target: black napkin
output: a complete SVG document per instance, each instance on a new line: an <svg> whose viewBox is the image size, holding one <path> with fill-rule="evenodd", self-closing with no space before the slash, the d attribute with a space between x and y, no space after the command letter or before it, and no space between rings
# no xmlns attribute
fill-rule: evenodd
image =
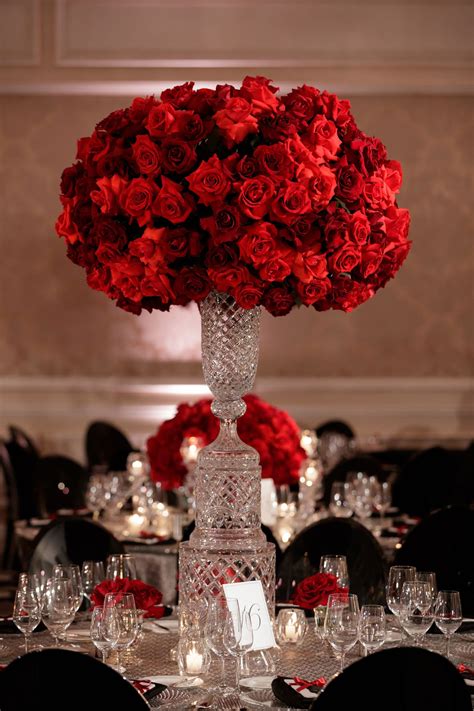
<svg viewBox="0 0 474 711"><path fill-rule="evenodd" d="M305 709L309 709L312 703L321 690L320 686L313 685L303 688L306 682L298 678L277 676L272 682L272 690L275 697L279 700L294 708Z"/></svg>
<svg viewBox="0 0 474 711"><path fill-rule="evenodd" d="M463 621L460 626L456 631L458 633L465 633L474 632L474 621ZM431 634L442 634L441 632L435 624L433 624L430 629L428 633Z"/></svg>
<svg viewBox="0 0 474 711"><path fill-rule="evenodd" d="M0 635L7 634L22 634L15 624L11 618L0 618ZM32 633L41 632L47 629L41 621L40 623L35 629Z"/></svg>

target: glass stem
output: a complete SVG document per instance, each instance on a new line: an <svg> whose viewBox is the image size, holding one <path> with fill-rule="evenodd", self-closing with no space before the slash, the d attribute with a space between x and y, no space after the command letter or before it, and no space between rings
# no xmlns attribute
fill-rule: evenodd
<svg viewBox="0 0 474 711"><path fill-rule="evenodd" d="M450 645L451 635L447 635L446 652L446 656L449 661L450 649Z"/></svg>
<svg viewBox="0 0 474 711"><path fill-rule="evenodd" d="M28 651L28 636L25 632L24 636L25 640L25 653L29 652Z"/></svg>
<svg viewBox="0 0 474 711"><path fill-rule="evenodd" d="M345 652L341 652L341 657L340 672L342 673L344 669L345 657Z"/></svg>
<svg viewBox="0 0 474 711"><path fill-rule="evenodd" d="M240 655L236 655L236 663L235 678L235 682L236 690L239 691L240 681Z"/></svg>
<svg viewBox="0 0 474 711"><path fill-rule="evenodd" d="M221 659L221 679L222 685L224 688L226 683L225 672L225 659L223 655L222 655L220 659Z"/></svg>

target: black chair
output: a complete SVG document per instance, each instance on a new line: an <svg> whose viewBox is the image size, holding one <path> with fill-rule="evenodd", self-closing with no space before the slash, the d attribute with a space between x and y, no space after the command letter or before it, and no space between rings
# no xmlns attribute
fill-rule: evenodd
<svg viewBox="0 0 474 711"><path fill-rule="evenodd" d="M324 502L327 507L330 500L331 487L334 482L345 481L347 476L351 472L363 472L369 476L374 476L383 482L386 478L387 474L382 464L376 459L369 455L362 455L345 459L337 463L328 473L324 478L323 482L324 486Z"/></svg>
<svg viewBox="0 0 474 711"><path fill-rule="evenodd" d="M85 445L88 467L90 471L97 466L103 467L110 471L125 471L127 458L134 449L128 439L120 430L110 423L97 421L90 424L87 430L85 440Z"/></svg>
<svg viewBox="0 0 474 711"><path fill-rule="evenodd" d="M343 421L339 420L331 420L320 424L315 430L319 439L323 435L329 433L334 433L343 435L349 439L353 439L355 436L354 430L352 428L349 424Z"/></svg>
<svg viewBox="0 0 474 711"><path fill-rule="evenodd" d="M61 509L77 510L85 507L85 496L88 479L88 474L84 467L71 458L58 455L51 455L40 458L37 462L34 472L34 485L36 502L40 516L45 518Z"/></svg>
<svg viewBox="0 0 474 711"><path fill-rule="evenodd" d="M90 560L105 561L110 554L125 552L124 546L104 527L87 519L76 517L67 517L52 522L42 530L35 542L35 546L29 564L30 571L49 570L56 564L68 564L72 563L82 565L84 560Z"/></svg>
<svg viewBox="0 0 474 711"><path fill-rule="evenodd" d="M280 603L290 600L295 584L319 570L320 557L327 554L345 555L347 559L351 592L358 595L360 604L384 604L385 565L382 550L373 535L363 526L353 519L328 518L309 526L300 532L284 553L277 575L278 584L277 599Z"/></svg>
<svg viewBox="0 0 474 711"><path fill-rule="evenodd" d="M461 675L449 661L440 655L427 650L407 647L383 650L357 661L346 668L342 674L334 678L313 702L310 711L336 711L340 709L362 709L372 711L472 711L469 690Z"/></svg>
<svg viewBox="0 0 474 711"><path fill-rule="evenodd" d="M434 513L422 521L410 531L402 543L401 547L396 553L394 565L413 565L419 570L436 572L438 589L458 590L460 592L464 617L474 617L474 558L472 550L474 538L474 511L460 507L451 507Z"/></svg>
<svg viewBox="0 0 474 711"><path fill-rule="evenodd" d="M34 492L34 481L33 476L39 457L37 449L27 435L17 428L10 427L10 439L6 444L14 476L17 493L18 505L17 516L21 519L28 519L32 517L38 517L39 513Z"/></svg>
<svg viewBox="0 0 474 711"><path fill-rule="evenodd" d="M141 694L119 673L105 664L84 653L60 649L46 649L41 651L34 651L14 660L1 672L0 693L0 708L4 711L24 711L28 709L42 708L51 711L83 711L87 708L91 711L102 711L109 708L124 709L128 711L146 711L151 708Z"/></svg>
<svg viewBox="0 0 474 711"><path fill-rule="evenodd" d="M433 447L414 455L401 470L393 486L393 504L402 511L414 516L424 516L438 509L454 504L458 471L462 465L464 453L457 450L449 450L442 447Z"/></svg>
<svg viewBox="0 0 474 711"><path fill-rule="evenodd" d="M3 479L3 484L5 489L7 506L4 522L4 546L1 559L1 567L7 569L12 568L14 562L16 549L15 545L14 526L15 522L18 518L19 508L16 482L8 451L4 441L0 439L0 474Z"/></svg>

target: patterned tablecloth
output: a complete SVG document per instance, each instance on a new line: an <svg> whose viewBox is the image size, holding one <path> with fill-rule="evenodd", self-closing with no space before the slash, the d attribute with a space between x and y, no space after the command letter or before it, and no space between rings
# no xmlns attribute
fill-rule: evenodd
<svg viewBox="0 0 474 711"><path fill-rule="evenodd" d="M177 663L171 659L170 652L177 644L176 623L168 617L158 623L173 628L173 632L166 631L154 625L155 631L146 628L133 649L125 655L126 675L128 679L146 679L178 674ZM309 628L301 646L295 647L282 646L277 663L277 673L286 676L298 676L310 680L323 676L328 680L339 670L339 663L327 644L317 639L313 631L312 621L309 621ZM171 687L150 702L152 708L160 708L164 711L170 710L185 711L193 703L204 703L202 708L211 708L204 704L209 697L208 688L217 683L220 678L220 664L218 659L214 658L209 672L204 678L203 686L189 691L179 690ZM283 704L278 702L269 689L254 691L242 691L240 708L234 698L214 699L212 708L227 709L288 708ZM474 666L474 634L456 634L451 645L453 662ZM3 635L0 641L0 663L5 664L23 652L22 635ZM78 651L94 654L95 650L87 636L87 622L74 623L70 630L69 638L77 647ZM429 634L427 638L427 648L440 652L444 650L445 639L440 635ZM52 640L48 632L34 633L33 646L52 646ZM359 644L347 656L348 665L360 657ZM231 658L226 662L229 678L235 678L235 661ZM390 619L389 630L394 630L394 624ZM395 642L387 642L386 646L393 646Z"/></svg>

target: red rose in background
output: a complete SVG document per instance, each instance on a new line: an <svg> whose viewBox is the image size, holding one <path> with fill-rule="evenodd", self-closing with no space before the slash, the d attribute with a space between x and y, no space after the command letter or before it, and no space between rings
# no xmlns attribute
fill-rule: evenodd
<svg viewBox="0 0 474 711"><path fill-rule="evenodd" d="M201 163L198 169L190 175L187 179L191 191L195 193L198 197L200 202L207 206L222 201L230 190L230 183L224 172L221 162L215 155L209 161Z"/></svg>
<svg viewBox="0 0 474 711"><path fill-rule="evenodd" d="M119 600L121 594L128 593L132 593L134 597L137 610L146 610L145 618L161 618L164 614L164 608L162 604L162 593L156 588L137 579L119 578L112 580L107 579L95 587L91 595L91 600L94 607L99 607L103 606L105 597L108 593L115 593Z"/></svg>
<svg viewBox="0 0 474 711"><path fill-rule="evenodd" d="M218 127L221 129L229 144L238 143L242 142L249 134L257 131L258 127L258 122L255 116L251 114L252 106L245 98L235 97L228 100L225 106L222 110L216 112L214 119Z"/></svg>
<svg viewBox="0 0 474 711"><path fill-rule="evenodd" d="M299 469L306 455L300 444L300 431L294 420L285 412L274 407L254 395L248 395L243 398L247 406L246 413L239 419L237 424L239 435L245 443L256 448L259 453L263 478L272 478L277 485L287 483L297 483L299 476ZM211 399L203 399L191 405L184 403L178 406L177 412L174 418L163 423L159 428L156 434L148 439L147 448L153 479L162 483L167 489L180 487L187 472L180 453L180 447L185 437L196 436L202 439L205 445L215 440L219 427L218 421L211 412ZM236 298L253 301L261 296L252 293L253 284L244 283L236 289Z"/></svg>
<svg viewBox="0 0 474 711"><path fill-rule="evenodd" d="M319 605L326 606L330 594L341 593L348 594L348 588L343 588L338 586L337 579L334 575L319 572L302 580L296 587L292 598L292 602L306 610L312 610Z"/></svg>
<svg viewBox="0 0 474 711"><path fill-rule="evenodd" d="M139 171L145 175L153 177L159 173L161 161L160 158L160 153L155 143L147 136L143 134L137 136L134 144L133 145L133 156Z"/></svg>

